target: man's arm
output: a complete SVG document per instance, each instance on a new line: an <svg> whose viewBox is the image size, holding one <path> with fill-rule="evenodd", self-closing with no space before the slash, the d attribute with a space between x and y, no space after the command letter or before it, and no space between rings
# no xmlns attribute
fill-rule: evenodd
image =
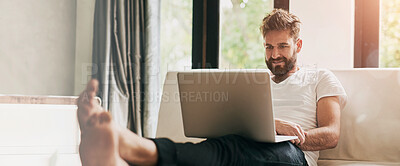
<svg viewBox="0 0 400 166"><path fill-rule="evenodd" d="M305 142L296 146L305 151L314 151L328 149L336 147L339 139L340 131L340 110L339 97L335 96L330 97L325 97L320 99L317 104L317 119L318 127L305 132Z"/></svg>

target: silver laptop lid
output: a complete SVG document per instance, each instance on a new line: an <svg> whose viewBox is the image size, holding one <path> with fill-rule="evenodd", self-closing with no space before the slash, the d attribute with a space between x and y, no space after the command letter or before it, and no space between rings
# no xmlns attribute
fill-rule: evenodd
<svg viewBox="0 0 400 166"><path fill-rule="evenodd" d="M229 134L238 134L258 141L271 142L275 142L275 132L270 77L267 70L196 70L181 72L177 74L184 129L185 136L194 137L206 138L223 136Z"/></svg>

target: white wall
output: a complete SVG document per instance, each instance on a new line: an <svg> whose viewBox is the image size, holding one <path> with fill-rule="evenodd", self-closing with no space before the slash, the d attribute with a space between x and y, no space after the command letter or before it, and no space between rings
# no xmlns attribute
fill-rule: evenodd
<svg viewBox="0 0 400 166"><path fill-rule="evenodd" d="M92 50L93 30L94 12L95 4L95 0L77 0L77 4L76 27L76 50L75 55L76 53L75 70L75 82L74 95L79 95L80 93L85 87L88 81L91 77L92 57Z"/></svg>
<svg viewBox="0 0 400 166"><path fill-rule="evenodd" d="M303 48L299 55L299 64L308 65L312 65L316 64L319 67L334 69L343 68L353 68L354 44L354 0L334 0L336 1L328 0L292 0L290 3L290 12L292 12L299 17L302 22L301 37L303 40Z"/></svg>
<svg viewBox="0 0 400 166"><path fill-rule="evenodd" d="M0 0L0 94L50 95L72 95L74 91L75 48L76 12L76 0Z"/></svg>

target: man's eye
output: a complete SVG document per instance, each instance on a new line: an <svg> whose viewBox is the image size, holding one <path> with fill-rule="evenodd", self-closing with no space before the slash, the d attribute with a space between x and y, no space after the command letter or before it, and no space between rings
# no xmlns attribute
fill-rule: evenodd
<svg viewBox="0 0 400 166"><path fill-rule="evenodd" d="M273 49L273 47L271 46L267 46L264 48L269 49Z"/></svg>
<svg viewBox="0 0 400 166"><path fill-rule="evenodd" d="M289 46L283 45L279 46L280 49L287 48Z"/></svg>

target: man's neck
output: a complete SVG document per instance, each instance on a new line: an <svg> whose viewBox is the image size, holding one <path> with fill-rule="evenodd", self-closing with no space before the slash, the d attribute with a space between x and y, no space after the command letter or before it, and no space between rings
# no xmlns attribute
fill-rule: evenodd
<svg viewBox="0 0 400 166"><path fill-rule="evenodd" d="M298 65L295 65L292 70L288 72L284 75L273 75L272 79L275 83L279 83L285 80L299 70L300 69L296 66Z"/></svg>

